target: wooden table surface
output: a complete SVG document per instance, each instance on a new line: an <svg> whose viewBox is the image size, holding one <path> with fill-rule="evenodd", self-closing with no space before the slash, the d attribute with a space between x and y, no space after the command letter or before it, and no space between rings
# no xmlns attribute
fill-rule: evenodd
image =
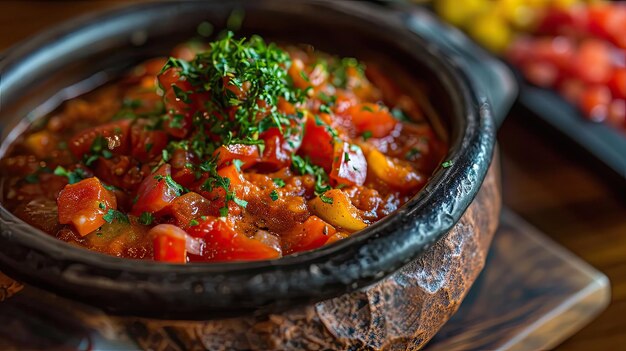
<svg viewBox="0 0 626 351"><path fill-rule="evenodd" d="M610 174L605 167L593 160L587 153L563 138L517 106L500 129L499 138L502 151L504 203L539 229L607 275L612 283L612 302L608 309L593 322L561 345L558 349L569 350L588 350L592 349L613 350L626 348L626 183ZM51 25L80 14L108 7L125 5L120 1L57 1L41 2L0 2L0 51Z"/></svg>

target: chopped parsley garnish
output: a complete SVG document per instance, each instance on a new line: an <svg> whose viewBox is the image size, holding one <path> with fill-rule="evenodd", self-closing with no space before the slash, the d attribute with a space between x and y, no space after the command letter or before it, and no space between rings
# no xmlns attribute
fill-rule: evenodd
<svg viewBox="0 0 626 351"><path fill-rule="evenodd" d="M405 158L408 160L413 160L413 159L421 154L420 150L419 150L416 148L412 148L406 153Z"/></svg>
<svg viewBox="0 0 626 351"><path fill-rule="evenodd" d="M391 111L392 116L396 119L403 122L412 122L411 118L407 116L407 115L402 109L398 108L393 108Z"/></svg>
<svg viewBox="0 0 626 351"><path fill-rule="evenodd" d="M160 175L157 175L153 177L158 181L162 181L164 179L168 187L176 192L177 196L180 196L185 191L184 187L179 184L169 175L164 176Z"/></svg>
<svg viewBox="0 0 626 351"><path fill-rule="evenodd" d="M117 221L121 223L130 223L127 215L119 211L113 209L109 209L107 213L102 217L107 223L112 223L113 221Z"/></svg>
<svg viewBox="0 0 626 351"><path fill-rule="evenodd" d="M290 103L302 102L305 96L303 91L294 87L288 72L291 61L287 53L272 43L266 44L259 36L254 36L249 39L235 39L232 32L227 32L225 37L210 44L210 49L200 53L191 62L171 57L162 70L164 71L172 67L178 68L180 75L194 87L194 92L200 93L209 92L209 98L205 105L207 113L194 120L195 127L202 126L214 136L219 137L214 139L203 138L202 143L213 143L213 150L221 145L238 144L259 145L264 142L258 138L259 133L276 126L283 132L291 126L291 117L278 110L277 105L280 98ZM186 92L178 91L177 96L184 102ZM224 119L219 116L227 116L234 106L233 118ZM267 116L259 119L259 115Z"/></svg>
<svg viewBox="0 0 626 351"><path fill-rule="evenodd" d="M150 225L152 224L154 220L154 216L152 213L148 212L142 212L139 218L139 223L145 225Z"/></svg>
<svg viewBox="0 0 626 351"><path fill-rule="evenodd" d="M319 108L320 112L328 114L331 114L332 112L328 106L323 104L319 106Z"/></svg>
<svg viewBox="0 0 626 351"><path fill-rule="evenodd" d="M26 176L24 179L27 183L32 184L38 183L39 181L39 174L40 173L36 172Z"/></svg>
<svg viewBox="0 0 626 351"><path fill-rule="evenodd" d="M77 168L73 171L69 171L65 169L65 168L61 166L57 166L53 172L55 175L60 176L64 176L68 178L68 183L70 184L74 184L86 178L87 176L84 170L80 168Z"/></svg>
<svg viewBox="0 0 626 351"><path fill-rule="evenodd" d="M189 226L195 226L199 225L199 221L195 219L191 219L189 223Z"/></svg>
<svg viewBox="0 0 626 351"><path fill-rule="evenodd" d="M308 158L309 157L303 158L297 155L292 155L292 169L298 173L302 175L309 174L315 176L316 181L315 186L315 194L321 194L332 188L328 183L328 176L322 167L312 164Z"/></svg>
<svg viewBox="0 0 626 351"><path fill-rule="evenodd" d="M244 163L244 162L238 159L234 159L232 162L238 172L241 172L241 167Z"/></svg>
<svg viewBox="0 0 626 351"><path fill-rule="evenodd" d="M321 194L319 197L322 202L329 204L333 204L333 198L325 196L326 195Z"/></svg>
<svg viewBox="0 0 626 351"><path fill-rule="evenodd" d="M364 141L368 141L367 140L372 137L372 132L368 130L369 131L365 131L362 133L362 137Z"/></svg>
<svg viewBox="0 0 626 351"><path fill-rule="evenodd" d="M361 110L364 111L370 112L374 112L372 108L370 106L364 105L366 106L363 106Z"/></svg>
<svg viewBox="0 0 626 351"><path fill-rule="evenodd" d="M452 166L453 165L453 161L451 160L449 160L444 162L440 165L444 168L448 168Z"/></svg>
<svg viewBox="0 0 626 351"><path fill-rule="evenodd" d="M286 184L284 180L280 178L274 178L273 181L276 186L283 188Z"/></svg>
<svg viewBox="0 0 626 351"><path fill-rule="evenodd" d="M274 189L270 194L270 198L274 201L278 200L279 196L278 192Z"/></svg>

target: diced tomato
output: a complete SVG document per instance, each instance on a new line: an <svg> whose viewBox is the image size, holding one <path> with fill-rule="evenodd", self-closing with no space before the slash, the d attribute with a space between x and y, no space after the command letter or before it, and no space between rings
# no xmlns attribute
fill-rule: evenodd
<svg viewBox="0 0 626 351"><path fill-rule="evenodd" d="M271 128L259 137L264 140L264 144L265 146L263 154L261 158L261 162L265 168L276 170L288 166L291 162L291 154L290 150L295 149L288 144L278 128ZM292 138L292 142L296 147L298 141Z"/></svg>
<svg viewBox="0 0 626 351"><path fill-rule="evenodd" d="M371 132L371 137L379 138L387 136L396 126L397 122L386 107L371 103L363 103L351 107L348 112L351 118L352 123L359 134L363 134L365 132Z"/></svg>
<svg viewBox="0 0 626 351"><path fill-rule="evenodd" d="M595 83L605 84L610 78L612 69L611 64L611 53L607 43L599 40L587 39L581 44L575 57L574 65L577 76L586 82L594 84Z"/></svg>
<svg viewBox="0 0 626 351"><path fill-rule="evenodd" d="M332 134L328 131L328 126L321 115L319 122L312 115L307 115L303 139L298 154L309 157L312 163L324 168L326 172L330 172L332 166L333 158L334 142Z"/></svg>
<svg viewBox="0 0 626 351"><path fill-rule="evenodd" d="M231 215L237 215L241 213L241 207L232 201L225 203L226 195L226 190L221 186L215 183L213 188L210 192L205 189L201 188L197 190L200 194L206 198L210 203L211 210L208 212L214 215L219 215L219 210L225 206L227 206ZM242 196L243 192L243 185L245 181L241 174L234 165L229 165L219 169L217 172L220 177L227 178L229 183L229 190L233 192L237 197ZM205 176L205 180L201 181L202 184L206 180Z"/></svg>
<svg viewBox="0 0 626 351"><path fill-rule="evenodd" d="M243 234L236 231L228 225L225 221L218 219L208 219L196 226L190 227L188 230L191 236L203 239L205 243L202 252L200 256L190 256L190 261L225 261L256 260L271 259L280 257L280 252L274 248L267 245L258 240L249 238Z"/></svg>
<svg viewBox="0 0 626 351"><path fill-rule="evenodd" d="M140 185L137 192L136 202L133 206L131 213L137 216L144 212L156 213L166 207L170 203L178 196L177 190L172 188L165 179L167 176L171 176L171 166L168 164L164 164L154 173L146 177Z"/></svg>
<svg viewBox="0 0 626 351"><path fill-rule="evenodd" d="M193 86L180 75L180 68L171 67L158 76L159 82L164 90L164 101L166 110L170 118L165 122L164 127L165 131L176 137L182 138L186 136L191 128L193 114L197 111L196 99Z"/></svg>
<svg viewBox="0 0 626 351"><path fill-rule="evenodd" d="M338 184L351 185L357 185L361 186L365 181L367 174L367 162L360 147L357 145L347 143L342 141L335 143L334 149L334 156L332 170L328 176Z"/></svg>
<svg viewBox="0 0 626 351"><path fill-rule="evenodd" d="M187 235L185 231L175 225L167 224L159 224L151 229L148 233L153 239L154 259L156 261L172 263L186 263L187 261L186 239Z"/></svg>
<svg viewBox="0 0 626 351"><path fill-rule="evenodd" d="M212 214L212 208L210 202L205 198L199 194L194 192L189 192L173 200L169 206L169 210L176 220L178 225L183 228L190 226L193 219L198 220L203 216L207 216Z"/></svg>
<svg viewBox="0 0 626 351"><path fill-rule="evenodd" d="M68 184L60 193L57 199L59 223L64 224L72 224L82 237L97 229L105 223L104 216L109 209L117 210L117 203L115 195L104 187L98 178L92 177L83 180L74 184Z"/></svg>
<svg viewBox="0 0 626 351"><path fill-rule="evenodd" d="M121 120L119 121L111 122L106 124L88 129L80 132L71 138L68 146L71 152L78 158L82 158L84 155L89 153L95 140L98 136L103 137L106 141L108 150L115 154L123 155L128 154L129 144L129 133L131 120Z"/></svg>
<svg viewBox="0 0 626 351"><path fill-rule="evenodd" d="M310 216L304 223L296 227L290 234L286 235L285 239L288 243L290 252L298 252L310 250L318 248L324 245L328 240L332 236L336 233L336 229L332 226L316 216Z"/></svg>
<svg viewBox="0 0 626 351"><path fill-rule="evenodd" d="M161 154L162 150L166 147L168 140L168 136L164 131L158 130L151 130L147 129L149 123L144 119L137 120L130 128L131 136L131 155L141 162L147 162L156 156Z"/></svg>
<svg viewBox="0 0 626 351"><path fill-rule="evenodd" d="M237 159L243 162L241 169L246 169L254 165L258 161L259 157L258 147L255 145L233 144L231 145L221 145L214 153L214 155L218 155L217 164L218 168L228 164L231 164L233 160Z"/></svg>
<svg viewBox="0 0 626 351"><path fill-rule="evenodd" d="M623 68L616 68L609 82L609 87L610 87L615 98L626 99L626 68L622 67Z"/></svg>

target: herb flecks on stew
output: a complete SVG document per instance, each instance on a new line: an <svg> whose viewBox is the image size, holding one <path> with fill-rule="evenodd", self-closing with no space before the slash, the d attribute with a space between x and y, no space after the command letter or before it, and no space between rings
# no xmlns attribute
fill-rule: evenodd
<svg viewBox="0 0 626 351"><path fill-rule="evenodd" d="M421 189L434 169L440 166L447 148L426 121L421 108L375 65L367 66L352 58L341 58L299 47L280 47L257 36L238 40L230 34L210 44L184 43L174 49L170 58L156 58L142 63L118 81L67 102L19 138L2 161L5 205L21 219L66 242L111 255L180 263L191 262L271 259L320 247L349 236L395 211Z"/></svg>

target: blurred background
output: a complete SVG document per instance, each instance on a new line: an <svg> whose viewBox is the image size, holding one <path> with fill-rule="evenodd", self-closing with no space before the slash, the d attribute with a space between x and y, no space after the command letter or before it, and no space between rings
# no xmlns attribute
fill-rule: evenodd
<svg viewBox="0 0 626 351"><path fill-rule="evenodd" d="M595 321L559 346L564 349L578 350L626 348L626 224L626 2L559 0L436 0L432 1L413 1L412 5L425 6L446 22L464 32L483 48L507 63L517 76L520 86L519 98L499 131L498 135L503 169L502 177L504 204L553 239L607 275L612 284L612 303ZM36 33L62 21L86 13L129 4L123 1L3 1L0 7L0 52ZM409 3L397 0L386 2L393 6L405 6Z"/></svg>

